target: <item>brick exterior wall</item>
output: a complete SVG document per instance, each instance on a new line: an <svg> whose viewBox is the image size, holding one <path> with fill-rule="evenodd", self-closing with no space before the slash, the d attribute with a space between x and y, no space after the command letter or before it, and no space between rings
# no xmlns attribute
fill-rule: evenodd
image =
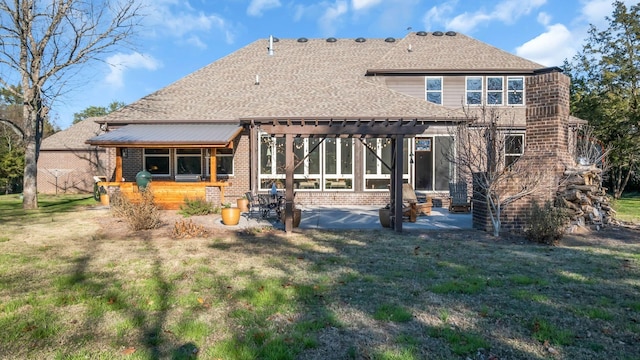
<svg viewBox="0 0 640 360"><path fill-rule="evenodd" d="M570 78L558 71L552 71L531 76L526 79L526 118L527 122L524 154L521 160L533 167L547 170L542 182L541 188L536 192L535 196L526 197L515 202L503 209L501 218L503 230L521 231L527 224L527 216L533 200L540 204L554 199L559 180L566 166L572 163L569 146L569 128L568 123L570 107ZM474 195L473 222L474 228L489 231L493 228L487 210L486 203ZM507 192L516 192L519 184L515 181L504 185Z"/></svg>
<svg viewBox="0 0 640 360"><path fill-rule="evenodd" d="M44 194L56 194L89 193L93 192L94 176L108 176L108 171L110 163L109 152L105 149L83 150L45 150L41 151L38 161L38 171L37 175L38 187L38 192Z"/></svg>

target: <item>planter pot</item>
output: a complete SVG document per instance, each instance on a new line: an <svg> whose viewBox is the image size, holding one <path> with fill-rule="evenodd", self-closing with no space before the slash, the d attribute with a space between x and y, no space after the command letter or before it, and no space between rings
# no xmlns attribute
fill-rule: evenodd
<svg viewBox="0 0 640 360"><path fill-rule="evenodd" d="M228 225L238 225L241 213L241 212L239 208L235 208L231 207L233 208L223 208L221 211L221 215L223 224Z"/></svg>
<svg viewBox="0 0 640 360"><path fill-rule="evenodd" d="M244 198L239 198L241 199L237 199L237 206L240 210L242 212L247 212L249 211L248 206L249 202L248 199Z"/></svg>
<svg viewBox="0 0 640 360"><path fill-rule="evenodd" d="M390 209L386 208L382 208L380 209L379 210L379 220L383 228L384 227L389 228L390 226Z"/></svg>
<svg viewBox="0 0 640 360"><path fill-rule="evenodd" d="M301 209L294 209L293 216L293 226L294 228L299 227L301 220ZM284 225L285 219L284 211L281 216L280 222L281 221Z"/></svg>
<svg viewBox="0 0 640 360"><path fill-rule="evenodd" d="M109 195L107 194L100 194L99 199L100 199L100 203L105 206L109 206Z"/></svg>

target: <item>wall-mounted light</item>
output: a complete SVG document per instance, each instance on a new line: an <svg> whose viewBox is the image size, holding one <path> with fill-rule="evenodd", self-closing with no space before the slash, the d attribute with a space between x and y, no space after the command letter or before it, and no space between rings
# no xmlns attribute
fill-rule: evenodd
<svg viewBox="0 0 640 360"><path fill-rule="evenodd" d="M121 156L124 158L128 158L128 149L126 148L122 148L121 151Z"/></svg>
<svg viewBox="0 0 640 360"><path fill-rule="evenodd" d="M414 162L414 154L412 153L409 154L410 159L410 163L413 164Z"/></svg>

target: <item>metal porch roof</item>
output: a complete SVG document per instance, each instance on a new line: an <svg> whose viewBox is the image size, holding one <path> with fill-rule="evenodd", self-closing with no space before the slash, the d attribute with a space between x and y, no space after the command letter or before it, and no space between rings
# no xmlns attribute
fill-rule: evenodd
<svg viewBox="0 0 640 360"><path fill-rule="evenodd" d="M241 125L237 124L133 124L122 127L92 138L86 141L88 144L106 146L165 146L226 145L236 137L242 130Z"/></svg>

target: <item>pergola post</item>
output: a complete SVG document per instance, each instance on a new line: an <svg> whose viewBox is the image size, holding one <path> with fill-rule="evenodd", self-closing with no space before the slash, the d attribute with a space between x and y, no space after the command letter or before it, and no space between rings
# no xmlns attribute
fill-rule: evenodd
<svg viewBox="0 0 640 360"><path fill-rule="evenodd" d="M287 133L285 136L285 171L286 175L285 182L285 230L288 235L292 233L293 225L294 187L294 163L293 134Z"/></svg>
<svg viewBox="0 0 640 360"><path fill-rule="evenodd" d="M402 232L403 223L402 219L403 213L402 195L403 173L403 149L404 139L403 135L395 135L392 139L393 170L391 176L391 200L393 212L394 213L392 227L397 232Z"/></svg>

